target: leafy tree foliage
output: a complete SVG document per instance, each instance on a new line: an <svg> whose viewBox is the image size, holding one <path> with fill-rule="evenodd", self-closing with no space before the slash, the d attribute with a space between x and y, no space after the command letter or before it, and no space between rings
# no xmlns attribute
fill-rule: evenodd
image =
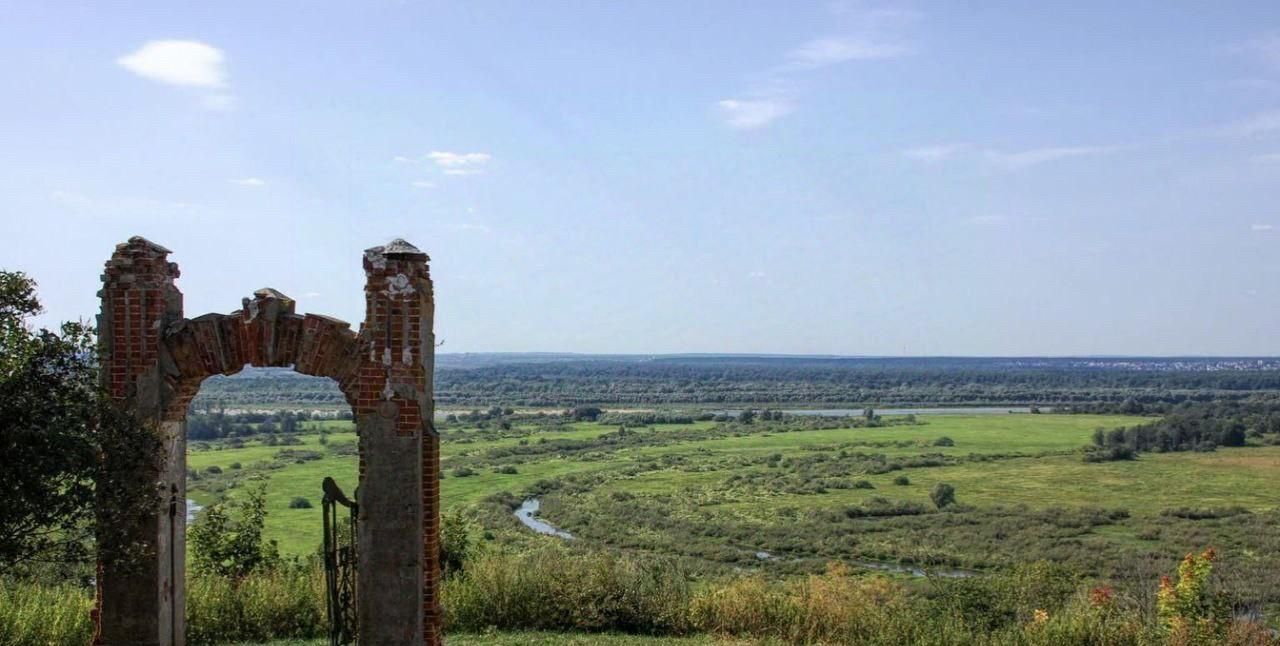
<svg viewBox="0 0 1280 646"><path fill-rule="evenodd" d="M41 311L34 281L20 272L0 271L0 466L0 493L0 571L15 570L37 562L73 562L87 560L93 550L95 503L110 509L112 521L98 531L103 560L130 560L151 547L127 540L128 529L154 512L158 499L153 469L159 439L126 416L100 390L93 329L80 322L65 322L57 332L32 328L27 320Z"/></svg>
<svg viewBox="0 0 1280 646"><path fill-rule="evenodd" d="M263 530L267 513L265 506L265 484L249 490L243 501L213 504L202 512L188 534L193 569L197 572L235 578L241 578L257 570L269 569L280 563L276 542L263 540Z"/></svg>
<svg viewBox="0 0 1280 646"><path fill-rule="evenodd" d="M1232 447L1245 446L1249 437L1270 438L1273 442L1280 439L1280 402L1273 399L1256 399L1248 401L1225 401L1185 404L1176 407L1159 420L1141 426L1095 431L1091 446L1086 447L1084 459L1089 462L1133 459L1141 452L1209 451L1219 446Z"/></svg>

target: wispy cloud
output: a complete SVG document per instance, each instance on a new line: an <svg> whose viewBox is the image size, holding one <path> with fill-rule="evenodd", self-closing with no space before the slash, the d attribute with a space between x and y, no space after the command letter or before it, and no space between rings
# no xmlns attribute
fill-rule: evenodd
<svg viewBox="0 0 1280 646"><path fill-rule="evenodd" d="M423 180L412 181L411 185L416 188L423 189L432 189L436 187L436 185L434 182Z"/></svg>
<svg viewBox="0 0 1280 646"><path fill-rule="evenodd" d="M968 143L932 145L905 149L899 152L905 158L927 164L935 164L951 160L984 161L1000 169L1013 171L1073 158L1101 156L1125 150L1128 146L1106 145L1044 147L1017 151L1010 151L991 148L976 148Z"/></svg>
<svg viewBox="0 0 1280 646"><path fill-rule="evenodd" d="M719 101L717 106L726 124L732 128L747 130L761 128L786 115L792 111L793 107L789 100L761 98L762 99L727 99Z"/></svg>
<svg viewBox="0 0 1280 646"><path fill-rule="evenodd" d="M1007 152L995 150L988 150L984 153L989 161L1009 169L1020 169L1071 158L1097 156L1111 154L1121 150L1121 146L1068 146L1039 148L1016 152Z"/></svg>
<svg viewBox="0 0 1280 646"><path fill-rule="evenodd" d="M1255 232L1262 232L1271 231L1275 229L1274 225L1270 224L1255 223L1250 226L1251 230Z"/></svg>
<svg viewBox="0 0 1280 646"><path fill-rule="evenodd" d="M902 156L908 159L928 163L936 163L949 159L968 148L968 144L958 143L960 144L941 144L911 148L901 151Z"/></svg>
<svg viewBox="0 0 1280 646"><path fill-rule="evenodd" d="M1238 90L1242 90L1252 92L1274 92L1280 89L1280 82L1268 79L1258 78L1235 78L1225 82L1225 86Z"/></svg>
<svg viewBox="0 0 1280 646"><path fill-rule="evenodd" d="M201 105L213 110L228 110L234 106L234 97L225 91L228 85L224 54L220 49L199 41L189 40L155 40L144 43L139 49L116 59L117 64L142 78L171 85L218 91L202 97Z"/></svg>
<svg viewBox="0 0 1280 646"><path fill-rule="evenodd" d="M437 167L443 174L455 176L477 175L484 173L486 166L492 157L489 153L475 152L462 153L443 151L432 151L419 157L399 156L394 157L393 161L404 163L430 163ZM419 188L430 188L425 186L419 186L415 183Z"/></svg>
<svg viewBox="0 0 1280 646"><path fill-rule="evenodd" d="M260 178L254 177L244 177L246 178L233 179L229 181L232 183L240 186L251 187L260 187L265 186L266 182Z"/></svg>
<svg viewBox="0 0 1280 646"><path fill-rule="evenodd" d="M788 54L788 60L797 67L803 69L811 69L849 61L873 61L900 57L911 53L912 49L905 44L893 42L878 42L855 36L825 37L812 40L800 46Z"/></svg>
<svg viewBox="0 0 1280 646"><path fill-rule="evenodd" d="M837 21L845 26L843 33L823 36L806 41L785 54L783 62L764 74L765 80L746 92L717 101L716 108L725 124L733 129L748 130L762 128L795 111L796 105L794 86L798 78L817 69L854 61L870 62L896 58L913 53L916 49L907 43L899 33L904 25L917 19L919 13L889 8L869 8L839 5L831 7Z"/></svg>
<svg viewBox="0 0 1280 646"><path fill-rule="evenodd" d="M49 193L48 198L51 202L69 211L88 214L98 217L167 217L179 213L190 215L196 214L204 208L200 205L179 201L157 199L148 197L109 195L88 195L74 191L56 190Z"/></svg>
<svg viewBox="0 0 1280 646"><path fill-rule="evenodd" d="M1234 45L1229 48L1232 52L1245 56L1270 67L1280 69L1280 32L1270 32L1238 44Z"/></svg>
<svg viewBox="0 0 1280 646"><path fill-rule="evenodd" d="M1219 127L1216 132L1223 136L1242 138L1256 137L1280 131L1280 110L1273 110L1255 114L1251 116Z"/></svg>
<svg viewBox="0 0 1280 646"><path fill-rule="evenodd" d="M432 151L427 154L427 158L431 160L437 165L443 168L458 168L479 166L485 164L491 159L491 155L484 153L459 153L440 151Z"/></svg>
<svg viewBox="0 0 1280 646"><path fill-rule="evenodd" d="M1260 164L1280 164L1280 153L1268 153L1262 154L1255 155L1250 158L1252 162Z"/></svg>

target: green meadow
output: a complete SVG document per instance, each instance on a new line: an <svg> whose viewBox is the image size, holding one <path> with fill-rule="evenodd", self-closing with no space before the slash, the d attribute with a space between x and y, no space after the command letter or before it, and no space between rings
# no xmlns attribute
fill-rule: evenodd
<svg viewBox="0 0 1280 646"><path fill-rule="evenodd" d="M520 498L538 482L581 481L572 493L552 492L542 513L554 525L557 508L586 504L603 513L616 496L664 499L674 515L697 509L696 517L776 518L779 510L838 510L880 499L930 506L929 492L935 483L946 482L956 487L958 502L979 509L1001 506L1122 508L1132 516L1155 517L1170 507L1240 506L1252 511L1268 511L1280 503L1280 490L1271 485L1280 474L1280 447L1252 447L1204 453L1144 454L1139 460L1092 464L1081 461L1079 451L1095 430L1143 423L1144 418L1104 415L1025 415L921 416L912 424L865 428L788 429L759 423L728 436L664 439L694 432L715 430L712 422L655 425L627 430L640 438L629 445L591 450L592 441L618 429L592 422L519 424L501 431L462 424L445 425L441 431L443 507L474 506L503 491ZM190 451L189 468L201 475L189 483L189 497L206 506L255 481L266 481L269 538L276 540L284 553L301 554L314 550L320 535L320 482L330 475L350 494L355 489L356 457L336 450L357 440L349 422L326 422L325 445L313 422L294 446L268 446L261 440L248 440L242 448L224 448L218 442ZM733 476L760 472L759 460L827 456L839 453L876 454L891 460L925 456L945 457L948 463L858 475L867 484L796 491L770 485L742 488L725 483ZM570 440L589 446L512 456L504 450ZM312 453L309 459L277 459L282 451ZM306 498L312 508L289 508L296 498ZM466 465L474 475L455 476L457 465ZM498 467L509 464L516 473L498 473ZM223 470L219 475L207 474L211 466ZM904 475L910 485L893 484Z"/></svg>

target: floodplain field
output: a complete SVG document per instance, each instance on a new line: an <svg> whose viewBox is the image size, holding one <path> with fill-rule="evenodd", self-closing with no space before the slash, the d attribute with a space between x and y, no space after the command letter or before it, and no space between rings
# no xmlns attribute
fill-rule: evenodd
<svg viewBox="0 0 1280 646"><path fill-rule="evenodd" d="M560 539L535 535L510 513L524 500L539 497L541 519L576 536L576 544L679 559L694 571L759 570L780 576L821 571L831 560L872 567L892 565L937 572L980 572L1048 558L1083 573L1139 588L1171 568L1182 554L1212 545L1224 554L1224 574L1251 600L1270 607L1280 602L1280 540L1275 534L1280 495L1280 446L1250 446L1205 452L1145 453L1135 460L1087 464L1081 455L1095 431L1151 422L1150 416L1022 414L1013 415L887 417L871 428L858 419L719 422L625 426L547 416L518 416L502 421L448 423L441 426L443 507L477 517L497 542L519 544ZM248 439L237 449L224 442L192 443L188 496L205 506L258 480L266 481L267 533L286 555L314 553L320 537L320 481L330 475L351 494L356 480L355 435L348 422L305 423L291 446L267 446L262 439ZM930 495L940 482L955 487L955 504L938 509ZM312 506L297 509L300 497Z"/></svg>

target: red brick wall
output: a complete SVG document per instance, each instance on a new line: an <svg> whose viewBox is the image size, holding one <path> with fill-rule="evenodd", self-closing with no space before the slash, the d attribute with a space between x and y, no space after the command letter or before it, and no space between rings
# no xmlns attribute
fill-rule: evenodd
<svg viewBox="0 0 1280 646"><path fill-rule="evenodd" d="M433 413L430 373L434 364L434 338L432 328L434 312L433 291L426 255L402 241L395 241L390 245L367 250L365 257L366 287L366 318L361 329L361 340L368 343L358 391L354 406L357 415L373 414L384 401L396 404L395 428L398 435L421 438L422 469L424 642L433 645L441 643L442 614L439 596L439 443L431 417ZM366 477L363 458L360 465L361 481Z"/></svg>
<svg viewBox="0 0 1280 646"><path fill-rule="evenodd" d="M179 274L177 265L167 261L168 250L136 236L115 249L103 276L100 355L104 384L113 397L154 420L182 421L202 381L213 374L236 374L245 366L292 366L301 373L336 379L357 417L377 414L387 401L394 405L396 434L420 439L422 448L423 561L424 642L433 645L441 643L441 612L439 600L439 444L431 418L433 411L431 373L434 363L433 294L426 255L401 240L366 251L364 262L366 274L366 316L358 335L344 322L324 316L295 314L293 300L273 290L260 290L237 311L183 320L181 295L173 283ZM133 398L138 378L149 374L164 381L156 410L140 411ZM360 458L360 481L366 478L363 454Z"/></svg>

